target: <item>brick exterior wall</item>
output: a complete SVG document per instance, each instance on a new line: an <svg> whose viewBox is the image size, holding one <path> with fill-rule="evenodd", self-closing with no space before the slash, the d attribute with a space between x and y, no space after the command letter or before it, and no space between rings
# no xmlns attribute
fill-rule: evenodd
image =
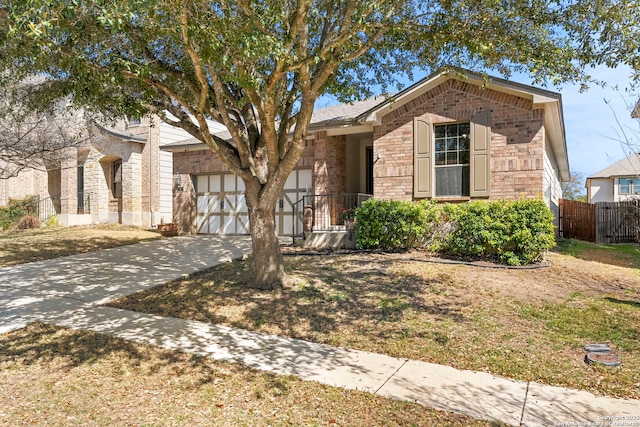
<svg viewBox="0 0 640 427"><path fill-rule="evenodd" d="M346 191L346 135L334 136L327 136L326 131L316 132L313 144L313 177L314 181L313 185L315 194L331 194L342 193Z"/></svg>
<svg viewBox="0 0 640 427"><path fill-rule="evenodd" d="M454 80L449 80L384 116L381 124L374 127L374 156L380 156L374 167L374 195L378 198L413 200L413 117L423 117L435 124L468 121L481 110L491 109L490 189L490 199L541 198L543 189L544 145L543 109L532 109L532 101L489 89L483 89L471 83Z"/></svg>
<svg viewBox="0 0 640 427"><path fill-rule="evenodd" d="M179 177L181 183L182 191L177 191L177 186L174 186L173 199L173 221L178 223L183 233L196 233L195 220L197 212L195 187L193 182L195 176L222 173L228 173L228 169L209 148L200 150L177 152L173 153L173 164L174 180ZM308 140L303 154L296 167L300 169L307 169L313 167L315 163L314 151L316 147L315 142Z"/></svg>
<svg viewBox="0 0 640 427"><path fill-rule="evenodd" d="M30 195L36 195L42 197L49 197L47 185L49 178L47 173L44 169L44 165L38 165L38 169L26 169L20 172L17 176L4 179L0 179L0 207L4 207L8 204L10 199L20 199Z"/></svg>

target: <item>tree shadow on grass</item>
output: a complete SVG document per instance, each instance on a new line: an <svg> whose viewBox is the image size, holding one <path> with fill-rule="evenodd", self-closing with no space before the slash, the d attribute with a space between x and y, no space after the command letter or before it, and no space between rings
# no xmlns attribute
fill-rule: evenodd
<svg viewBox="0 0 640 427"><path fill-rule="evenodd" d="M338 335L352 335L352 339L373 339L379 341L389 340L399 336L406 338L429 338L437 343L442 341L442 332L434 331L431 324L421 320L426 318L433 322L458 323L467 321L464 300L447 296L448 277L439 275L427 276L406 272L400 275L389 269L390 265L384 257L364 256L360 254L344 263L342 256L324 255L286 258L288 270L293 281L279 298L267 292L260 292L250 288L252 266L250 260L239 260L201 272L189 278L125 298L109 305L118 308L217 324L333 344Z"/></svg>
<svg viewBox="0 0 640 427"><path fill-rule="evenodd" d="M631 307L638 308L640 308L640 302L636 301L628 300L622 300L617 298L611 297L605 297L605 301L606 300L613 303L627 305Z"/></svg>
<svg viewBox="0 0 640 427"><path fill-rule="evenodd" d="M84 366L91 366L108 359L118 360L118 366L143 367L144 372L151 374L167 370L173 375L189 375L201 380L189 382L195 387L209 383L218 370L237 369L245 369L226 364L218 366L202 363L203 356L161 349L96 332L71 330L61 327L35 322L22 329L4 335L0 341L0 364L12 362L27 366L39 364L50 364L63 371ZM109 374L117 374L117 370Z"/></svg>
<svg viewBox="0 0 640 427"><path fill-rule="evenodd" d="M159 235L156 237L142 238L132 237L128 238L123 236L116 238L105 236L98 236L87 238L66 238L62 233L55 233L55 238L50 236L46 239L33 238L31 242L29 238L12 241L8 240L4 242L0 242L0 251L3 254L0 267L7 267L25 263L39 261L66 256L73 255L138 243L142 241L152 240L161 238Z"/></svg>

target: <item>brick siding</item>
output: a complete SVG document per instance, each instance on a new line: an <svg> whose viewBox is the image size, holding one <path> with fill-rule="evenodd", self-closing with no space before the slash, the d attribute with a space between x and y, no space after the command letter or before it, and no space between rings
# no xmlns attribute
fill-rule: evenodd
<svg viewBox="0 0 640 427"><path fill-rule="evenodd" d="M490 152L491 178L491 188L490 199L541 198L543 189L544 143L543 110L533 108L530 100L480 87L471 83L454 80L449 80L384 116L381 125L374 127L374 156L380 156L374 167L374 193L376 197L411 200L413 196L413 117L423 117L436 124L451 122L468 121L481 110L491 109L491 148Z"/></svg>

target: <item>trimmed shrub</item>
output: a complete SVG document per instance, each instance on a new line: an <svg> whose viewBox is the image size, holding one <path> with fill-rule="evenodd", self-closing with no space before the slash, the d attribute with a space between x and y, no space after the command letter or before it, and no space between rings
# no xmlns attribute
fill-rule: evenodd
<svg viewBox="0 0 640 427"><path fill-rule="evenodd" d="M372 198L366 201L357 209L355 229L358 249L379 249L387 251L405 251L415 247L429 231L436 219L435 204L429 202L413 203L409 201L387 200L380 200Z"/></svg>
<svg viewBox="0 0 640 427"><path fill-rule="evenodd" d="M6 229L19 222L21 218L37 211L37 196L27 196L22 199L9 199L8 206L0 208L0 229Z"/></svg>
<svg viewBox="0 0 640 427"><path fill-rule="evenodd" d="M433 202L388 201L369 199L356 212L356 225L357 247L363 249L378 249L386 251L404 251L420 247L449 256L470 259L482 259L509 265L525 265L541 261L545 252L555 245L554 215L541 200L500 201L490 202L479 201L457 204L437 205Z"/></svg>
<svg viewBox="0 0 640 427"><path fill-rule="evenodd" d="M443 224L448 224L451 231L439 242L437 250L444 254L459 257L485 259L511 265L529 264L541 261L545 252L555 244L553 218L553 214L541 200L521 200L510 202L503 201L489 202L472 202L456 205L444 205L441 212Z"/></svg>

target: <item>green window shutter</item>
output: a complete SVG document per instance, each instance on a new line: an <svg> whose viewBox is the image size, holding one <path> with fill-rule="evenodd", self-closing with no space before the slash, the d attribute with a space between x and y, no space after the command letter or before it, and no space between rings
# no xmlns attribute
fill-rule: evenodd
<svg viewBox="0 0 640 427"><path fill-rule="evenodd" d="M424 198L432 196L432 164L431 160L432 146L432 124L422 118L414 118L414 198Z"/></svg>
<svg viewBox="0 0 640 427"><path fill-rule="evenodd" d="M470 176L471 180L470 191L470 197L490 197L490 145L491 139L490 118L490 110L483 110L475 115L471 120L470 145Z"/></svg>

